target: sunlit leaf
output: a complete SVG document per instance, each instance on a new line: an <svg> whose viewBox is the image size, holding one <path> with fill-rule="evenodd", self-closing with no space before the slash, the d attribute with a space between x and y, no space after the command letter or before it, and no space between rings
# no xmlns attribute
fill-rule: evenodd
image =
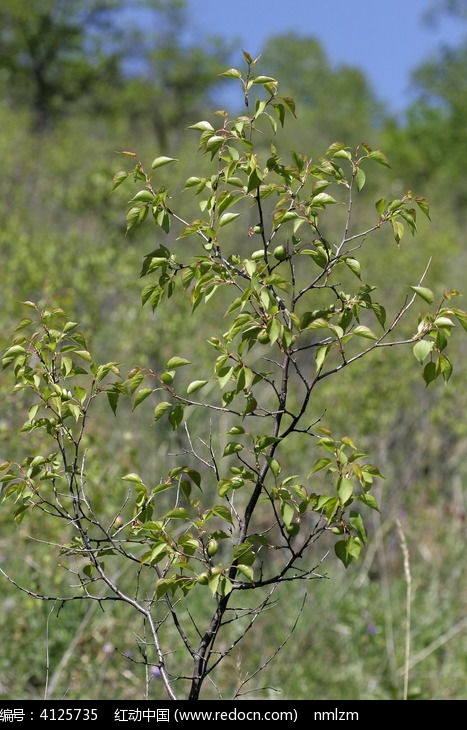
<svg viewBox="0 0 467 730"><path fill-rule="evenodd" d="M345 477L341 477L338 482L337 491L342 504L346 504L351 497L352 497L354 486L351 480Z"/></svg>
<svg viewBox="0 0 467 730"><path fill-rule="evenodd" d="M170 410L172 406L171 403L167 402L161 402L155 407L154 414L154 420L157 421L161 418L162 418L165 413Z"/></svg>
<svg viewBox="0 0 467 730"><path fill-rule="evenodd" d="M281 506L281 512L284 523L287 527L290 525L294 517L295 512L293 506L288 502L284 502Z"/></svg>
<svg viewBox="0 0 467 730"><path fill-rule="evenodd" d="M366 181L366 177L365 173L363 169L359 167L356 171L355 176L355 181L358 191L362 190L364 186Z"/></svg>
<svg viewBox="0 0 467 730"><path fill-rule="evenodd" d="M187 390L187 394L191 394L200 389L208 383L208 381L206 380L194 380L188 385Z"/></svg>
<svg viewBox="0 0 467 730"><path fill-rule="evenodd" d="M230 223L234 220L239 217L240 213L225 213L220 216L219 221L219 225L222 227Z"/></svg>
<svg viewBox="0 0 467 730"><path fill-rule="evenodd" d="M358 325L360 326L355 327L352 331L353 334L358 336L373 340L377 340L377 336L373 333L371 329L366 326L362 325Z"/></svg>
<svg viewBox="0 0 467 730"><path fill-rule="evenodd" d="M237 442L230 442L226 444L226 445L223 452L223 456L228 456L239 452L243 450L245 448L244 447L241 443Z"/></svg>
<svg viewBox="0 0 467 730"><path fill-rule="evenodd" d="M432 291L428 288L420 286L409 286L413 291L425 301L430 304L433 303L434 295Z"/></svg>
<svg viewBox="0 0 467 730"><path fill-rule="evenodd" d="M252 567L244 564L237 564L237 568L239 572L246 576L249 580L253 581L254 577L254 572Z"/></svg>
<svg viewBox="0 0 467 730"><path fill-rule="evenodd" d="M373 150L368 156L368 157L385 166L390 167L390 165L386 156L382 151L378 150Z"/></svg>
<svg viewBox="0 0 467 730"><path fill-rule="evenodd" d="M420 340L414 345L413 349L413 353L418 362L422 364L423 362L433 349L434 345L433 340Z"/></svg>
<svg viewBox="0 0 467 730"><path fill-rule="evenodd" d="M221 75L221 76L229 78L242 78L241 72L237 69L235 68L231 68L219 74Z"/></svg>
<svg viewBox="0 0 467 730"><path fill-rule="evenodd" d="M168 361L166 366L168 370L173 369L171 368L176 368L190 364L190 361L182 357L177 356L173 356Z"/></svg>
<svg viewBox="0 0 467 730"><path fill-rule="evenodd" d="M193 129L201 131L214 131L214 129L210 123L211 122L205 121L207 120L203 120L201 121L189 126L189 129Z"/></svg>
<svg viewBox="0 0 467 730"><path fill-rule="evenodd" d="M358 499L362 502L367 506L379 512L379 509L375 498L372 494L366 493L358 496Z"/></svg>
<svg viewBox="0 0 467 730"><path fill-rule="evenodd" d="M145 389L140 389L136 394L134 401L132 410L136 410L134 409L141 403L150 395L154 392L152 388L143 388Z"/></svg>
<svg viewBox="0 0 467 730"><path fill-rule="evenodd" d="M190 515L187 509L180 507L176 507L168 512L164 515L164 519L188 519Z"/></svg>
<svg viewBox="0 0 467 730"><path fill-rule="evenodd" d="M393 230L394 240L395 238L396 243L399 243L404 233L404 228L403 224L399 221L392 218L391 223Z"/></svg>
<svg viewBox="0 0 467 730"><path fill-rule="evenodd" d="M130 482L142 484L143 483L141 477L136 473L129 473L124 476L122 476L122 480L126 481L130 481Z"/></svg>
<svg viewBox="0 0 467 730"><path fill-rule="evenodd" d="M159 156L154 159L151 165L152 169L156 169L157 168L173 162L178 161L174 158L173 158L165 156Z"/></svg>

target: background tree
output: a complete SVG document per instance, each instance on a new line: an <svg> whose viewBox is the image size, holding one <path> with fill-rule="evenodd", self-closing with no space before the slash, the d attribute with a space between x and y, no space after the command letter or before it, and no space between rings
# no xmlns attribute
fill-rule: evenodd
<svg viewBox="0 0 467 730"><path fill-rule="evenodd" d="M284 94L300 100L300 114L303 121L303 128L308 130L308 137L325 144L324 139L344 139L352 144L357 144L368 135L372 135L374 129L381 123L383 111L381 105L377 102L365 76L359 69L345 65L333 67L320 44L315 38L303 36L293 32L270 37L266 43L262 55L264 64L270 69L273 76L281 79ZM304 139L300 141L303 146L308 140ZM334 100L332 105L329 104L329 97Z"/></svg>
<svg viewBox="0 0 467 730"><path fill-rule="evenodd" d="M208 91L208 80L215 82L216 63L225 56L221 41L213 39L211 48L192 47L186 35L186 10L184 1L142 0L136 3L117 0L36 0L26 6L17 0L6 0L0 9L0 66L3 70L2 80L7 97L14 103L32 107L36 129L44 129L60 116L80 105L92 113L109 113L115 103L129 105L129 114L151 113L160 139L166 144L168 125L173 125L175 108L183 117L196 101L201 103ZM147 100L142 109L141 100Z"/></svg>
<svg viewBox="0 0 467 730"><path fill-rule="evenodd" d="M110 0L94 0L63 2L55 0L37 0L27 5L16 0L5 0L0 11L0 34L1 42L0 61L3 71L3 82L8 95L16 102L30 104L33 110L35 123L38 129L46 126L72 102L84 99L99 84L110 84L118 78L118 55L110 39L105 43L106 34L112 27L113 15L121 4Z"/></svg>

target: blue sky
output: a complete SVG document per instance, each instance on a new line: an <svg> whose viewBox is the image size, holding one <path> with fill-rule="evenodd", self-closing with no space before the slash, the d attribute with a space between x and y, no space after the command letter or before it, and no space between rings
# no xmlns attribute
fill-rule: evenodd
<svg viewBox="0 0 467 730"><path fill-rule="evenodd" d="M411 72L443 44L458 43L467 33L467 26L458 19L442 16L434 27L423 22L424 13L435 4L433 0L288 0L196 0L187 0L193 33L201 35L220 35L230 40L238 40L238 66L242 66L242 48L254 56L259 55L268 37L275 34L291 31L317 38L324 49L332 68L344 64L359 67L364 73L377 97L385 103L388 110L394 113L401 112L413 98L410 82Z"/></svg>

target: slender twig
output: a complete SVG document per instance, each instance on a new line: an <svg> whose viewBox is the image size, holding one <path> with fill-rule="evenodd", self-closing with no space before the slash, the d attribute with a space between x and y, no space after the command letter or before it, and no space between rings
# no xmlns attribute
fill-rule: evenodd
<svg viewBox="0 0 467 730"><path fill-rule="evenodd" d="M235 693L234 699L246 693L241 691L243 687L265 668L277 655L281 651L293 634L296 628L303 611L307 597L307 594L305 593L293 624L284 640L281 643L268 658L264 660L262 664L246 679L242 681Z"/></svg>

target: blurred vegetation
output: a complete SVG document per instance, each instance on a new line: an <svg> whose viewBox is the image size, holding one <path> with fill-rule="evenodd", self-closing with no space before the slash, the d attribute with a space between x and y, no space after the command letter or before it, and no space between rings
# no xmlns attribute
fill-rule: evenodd
<svg viewBox="0 0 467 730"><path fill-rule="evenodd" d="M0 343L3 348L23 313L20 301L33 300L44 306L59 305L82 325L98 357L130 365L164 363L176 343L180 353L202 352L203 343L194 339L198 317L177 303L163 322L140 303L142 285L138 278L142 258L154 245L152 229L125 235L126 191L110 192L113 173L121 167L120 150L132 150L143 160L165 153L181 159L170 171L172 186L191 175L190 161L198 155L197 140L184 130L215 107L219 72L240 54L215 37L189 41L189 17L184 3L161 0L140 3L145 22L134 11L134 3L117 0L35 0L25 5L18 0L3 0L0 12L0 157L3 165L0 180L0 266L3 296ZM345 572L332 557L324 561L328 579L311 582L303 608L303 586L295 585L271 609L222 671L226 698L274 653L290 630L290 637L275 661L244 686L245 697L300 699L399 699L402 693L405 634L406 575L398 520L407 544L413 589L409 696L424 699L466 699L467 585L464 560L467 433L466 344L457 338L454 371L448 385L427 389L406 353L392 351L372 357L357 373L350 368L323 390L327 424L338 433L350 431L386 476L380 491L381 515L374 516L368 549L360 562ZM386 151L392 170L377 173L367 194L377 200L379 175L382 189L412 188L430 200L432 223L421 223L418 235L398 248L384 236L363 256L370 276L389 299L402 282L412 283L432 257L426 285L437 291L449 286L465 292L466 181L467 44L445 49L418 69L414 77L420 96L401 119L394 119L373 97L363 74L355 68L334 68L316 39L284 34L267 41L260 70L279 78L282 93L296 97L298 121L281 133L291 148L319 157L336 138L351 144L365 141ZM32 600L1 577L0 699L60 698L79 699L140 698L144 681L141 666L131 654L134 630L122 608L72 603L62 608ZM114 475L122 469L158 474L180 446L175 435L146 422L143 414L129 414L124 427L103 411L89 447L97 459L103 504L115 490ZM37 526L13 524L6 503L0 509L0 564L21 586L61 583L56 561ZM17 431L24 419L7 377L1 377L0 460L21 457L22 443ZM151 697L165 698L156 677L151 679ZM463 13L463 3L450 3L448 10ZM301 455L289 453L290 464Z"/></svg>

